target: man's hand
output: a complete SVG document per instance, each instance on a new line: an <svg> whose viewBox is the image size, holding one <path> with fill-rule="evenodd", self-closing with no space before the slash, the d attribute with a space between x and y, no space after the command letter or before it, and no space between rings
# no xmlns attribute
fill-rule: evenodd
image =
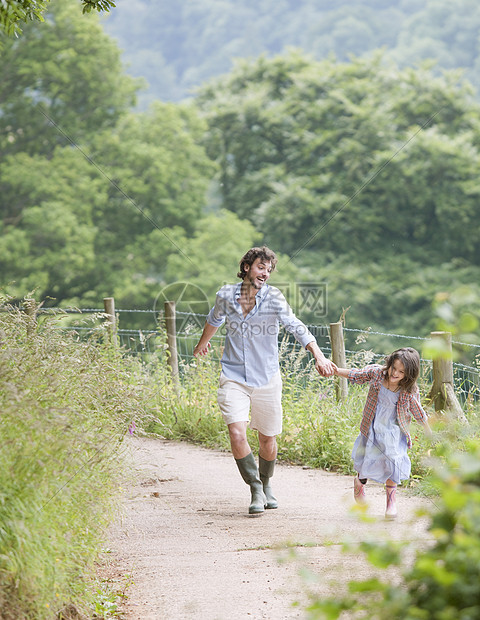
<svg viewBox="0 0 480 620"><path fill-rule="evenodd" d="M193 353L194 357L198 357L200 355L204 356L205 355L206 355L211 347L211 343L207 341L206 345L202 345L201 343L197 344L193 351Z"/></svg>
<svg viewBox="0 0 480 620"><path fill-rule="evenodd" d="M211 347L210 340L215 334L218 328L208 324L206 322L201 336L198 342L193 351L194 357L202 356L206 355Z"/></svg>

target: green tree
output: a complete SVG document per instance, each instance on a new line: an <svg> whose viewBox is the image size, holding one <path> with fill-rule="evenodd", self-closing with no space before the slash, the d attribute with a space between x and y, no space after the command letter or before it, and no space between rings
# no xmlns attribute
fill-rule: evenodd
<svg viewBox="0 0 480 620"><path fill-rule="evenodd" d="M34 22L27 25L21 38L10 39L0 35L3 44L0 67L0 157L17 152L39 153L50 156L57 145L69 145L73 143L85 143L87 137L105 128L114 126L120 116L134 104L137 84L123 73L119 50L114 41L104 34L96 16L82 17L79 5L71 0L55 0L50 4L45 23Z"/></svg>
<svg viewBox="0 0 480 620"><path fill-rule="evenodd" d="M21 31L21 24L32 21L45 21L43 16L49 5L50 0L6 0L0 4L0 28L9 36L14 35L18 36ZM108 11L116 5L112 0L82 0L83 12L87 13L93 10L102 11Z"/></svg>
<svg viewBox="0 0 480 620"><path fill-rule="evenodd" d="M100 133L92 139L88 160L79 149L58 146L50 158L20 153L6 157L0 173L3 202L0 247L0 267L3 285L14 282L7 291L16 298L36 288L38 298L52 297L54 305L65 303L87 303L118 292L123 301L127 296L121 292L126 285L131 295L137 285L140 293L129 304L138 307L146 303L142 288L146 279L154 290L163 279L169 254L180 251L184 241L195 229L205 203L209 179L214 169L199 142L204 126L192 108L158 104L149 113L125 116L114 131ZM151 238L159 243L157 260L150 264L144 259L145 248L149 246ZM178 241L175 226L182 232Z"/></svg>
<svg viewBox="0 0 480 620"><path fill-rule="evenodd" d="M100 135L93 141L91 155L94 161L98 163L105 175L117 185L109 184L109 198L102 215L105 242L109 247L108 236L112 236L113 244L124 246L132 236L147 234L155 227L159 228L180 226L188 232L192 232L200 215L210 178L215 170L215 166L206 156L204 149L200 144L205 130L205 123L199 119L197 111L190 106L156 103L148 112L140 114L133 113L123 118L113 131Z"/></svg>
<svg viewBox="0 0 480 620"><path fill-rule="evenodd" d="M92 282L96 268L96 252L95 243L98 232L94 224L94 216L107 200L107 193L100 177L78 151L59 147L50 159L21 153L5 158L0 171L0 186L2 190L2 220L0 224L0 271L2 275L1 283L13 297L20 298L29 292L35 290L40 299L53 298L59 301L79 297Z"/></svg>
<svg viewBox="0 0 480 620"><path fill-rule="evenodd" d="M426 68L400 70L379 55L371 60L357 59L348 64L332 60L317 62L296 52L270 60L263 57L253 62L240 62L231 74L204 87L197 100L210 125L206 142L209 153L220 165L219 182L225 206L254 222L274 245L293 255L306 248L320 250L334 256L340 253L381 256L393 244L404 252L420 253L435 260L463 257L470 261L480 260L480 248L473 224L480 214L478 197L480 189L476 172L479 160L478 145L479 106L472 99L468 87L458 86L455 74L437 78Z"/></svg>
<svg viewBox="0 0 480 620"><path fill-rule="evenodd" d="M166 243L162 258L165 263L168 253L176 249L174 240L164 231L180 227L184 234L191 235L202 212L214 166L199 143L206 127L192 107L158 104L145 114L127 113L134 99L135 83L123 74L116 44L103 33L96 17L82 17L78 6L68 0L54 0L44 24L28 23L22 38L15 40L6 40L0 74L0 158L0 261L1 283L16 299L35 289L38 299L47 299L49 304L76 303L89 305L133 282L140 287L153 272L138 273L136 251L140 252L152 231L157 231ZM162 280L161 272L151 282Z"/></svg>

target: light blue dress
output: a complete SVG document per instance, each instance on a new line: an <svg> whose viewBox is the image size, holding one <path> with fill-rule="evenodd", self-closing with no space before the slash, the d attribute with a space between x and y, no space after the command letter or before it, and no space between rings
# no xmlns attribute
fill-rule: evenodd
<svg viewBox="0 0 480 620"><path fill-rule="evenodd" d="M389 479L398 484L402 480L409 479L411 471L411 464L407 451L407 439L400 429L396 419L396 410L399 393L390 391L381 384L374 418L369 429L368 438L361 434L356 439L352 452L355 469L358 473L360 479L367 478L383 484Z"/></svg>

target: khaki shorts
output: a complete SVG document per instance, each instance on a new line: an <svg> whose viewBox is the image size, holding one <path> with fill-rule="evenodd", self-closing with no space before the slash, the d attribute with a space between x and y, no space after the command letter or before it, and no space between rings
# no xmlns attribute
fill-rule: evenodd
<svg viewBox="0 0 480 620"><path fill-rule="evenodd" d="M248 422L251 413L250 427L267 436L275 436L280 434L282 430L282 406L281 402L282 392L282 378L279 370L266 385L259 387L252 387L229 379L222 373L220 378L217 401L224 419L227 425L236 422Z"/></svg>

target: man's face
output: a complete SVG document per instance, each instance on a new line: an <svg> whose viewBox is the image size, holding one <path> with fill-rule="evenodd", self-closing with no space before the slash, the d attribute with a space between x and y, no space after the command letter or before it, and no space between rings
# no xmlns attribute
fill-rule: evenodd
<svg viewBox="0 0 480 620"><path fill-rule="evenodd" d="M247 265L243 266L246 273L244 280L251 284L255 288L259 290L267 281L271 275L272 269L271 261L264 260L257 257L251 266Z"/></svg>

